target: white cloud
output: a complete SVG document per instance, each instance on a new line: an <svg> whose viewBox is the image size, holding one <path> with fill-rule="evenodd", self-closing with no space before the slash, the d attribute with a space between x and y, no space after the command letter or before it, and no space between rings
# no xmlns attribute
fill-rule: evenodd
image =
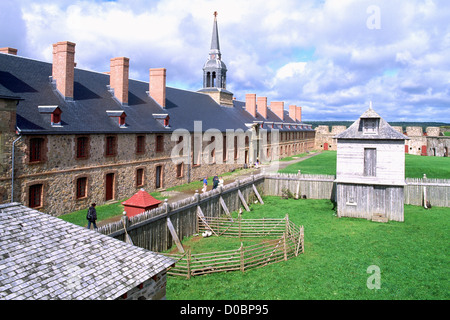
<svg viewBox="0 0 450 320"><path fill-rule="evenodd" d="M228 86L238 99L243 99L245 93L256 93L271 100L285 100L285 105L292 104L303 105L304 120L343 118L353 119L365 110L369 101L373 100L376 110L392 121L399 117L413 121L434 120L450 122L449 102L450 60L450 27L448 23L450 5L447 0L406 1L372 0L280 1L266 0L244 1L195 0L191 1L175 0L147 1L143 0L93 1L8 0L0 2L0 27L10 32L1 32L0 45L18 47L20 55L51 62L51 43L67 40L75 42L78 67L98 71L108 71L110 58L121 56L130 57L130 76L147 82L149 67L167 67L168 83L175 83L191 90L199 90L202 84L202 67L208 56L214 11L218 11L219 32L223 59L228 68ZM371 5L380 9L380 29L367 28L368 9ZM427 113L417 113L417 108L423 108Z"/></svg>

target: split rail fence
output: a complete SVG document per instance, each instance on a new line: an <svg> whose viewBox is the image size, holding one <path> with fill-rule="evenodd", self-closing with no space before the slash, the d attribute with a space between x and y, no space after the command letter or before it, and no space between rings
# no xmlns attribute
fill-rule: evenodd
<svg viewBox="0 0 450 320"><path fill-rule="evenodd" d="M230 250L214 252L193 254L189 249L183 254L164 254L176 260L175 266L168 270L168 275L184 277L188 279L195 276L219 272L239 271L244 272L247 270L259 268L295 257L304 252L304 230L303 226L299 227L290 221L288 215L283 219L242 219L241 215L236 219L213 217L205 217L198 213L199 227L199 231L211 231L215 236L245 238L260 238L261 242L257 244L247 246L243 246L242 241L240 247L234 250Z"/></svg>

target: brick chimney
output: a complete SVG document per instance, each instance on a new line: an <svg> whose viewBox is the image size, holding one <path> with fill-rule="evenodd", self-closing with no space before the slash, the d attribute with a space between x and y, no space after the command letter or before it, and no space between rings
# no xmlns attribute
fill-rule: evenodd
<svg viewBox="0 0 450 320"><path fill-rule="evenodd" d="M110 59L110 85L111 89L114 89L114 96L123 104L128 104L129 79L129 58L123 57L119 57Z"/></svg>
<svg viewBox="0 0 450 320"><path fill-rule="evenodd" d="M3 47L5 48L0 48L0 53L8 54L13 55L17 55L18 50L14 48L8 47Z"/></svg>
<svg viewBox="0 0 450 320"><path fill-rule="evenodd" d="M253 117L256 117L256 94L246 94L246 101L245 105L246 111L250 113Z"/></svg>
<svg viewBox="0 0 450 320"><path fill-rule="evenodd" d="M75 64L74 60L75 56L75 43L64 41L53 44L53 59L52 78L56 83L56 87L59 92L66 98L73 98L74 78L74 68Z"/></svg>
<svg viewBox="0 0 450 320"><path fill-rule="evenodd" d="M296 120L300 122L301 122L302 116L302 108L301 106L297 106L296 109Z"/></svg>
<svg viewBox="0 0 450 320"><path fill-rule="evenodd" d="M296 121L296 106L294 105L289 105L289 117L295 121Z"/></svg>
<svg viewBox="0 0 450 320"><path fill-rule="evenodd" d="M267 119L267 97L257 97L257 110L260 115L265 119Z"/></svg>
<svg viewBox="0 0 450 320"><path fill-rule="evenodd" d="M165 109L166 91L166 68L156 68L154 69L150 69L149 93L149 95L159 104Z"/></svg>
<svg viewBox="0 0 450 320"><path fill-rule="evenodd" d="M284 121L284 102L271 102L271 103L270 107L273 112L283 121Z"/></svg>

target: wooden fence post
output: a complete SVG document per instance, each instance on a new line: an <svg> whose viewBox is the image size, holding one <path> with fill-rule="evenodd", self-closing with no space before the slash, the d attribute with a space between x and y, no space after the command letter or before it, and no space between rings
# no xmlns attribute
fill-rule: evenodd
<svg viewBox="0 0 450 320"><path fill-rule="evenodd" d="M242 209L240 209L239 212L238 216L239 224L239 238L241 238L241 227L242 213Z"/></svg>
<svg viewBox="0 0 450 320"><path fill-rule="evenodd" d="M300 252L304 253L304 228L302 225L300 229L301 245L302 251Z"/></svg>
<svg viewBox="0 0 450 320"><path fill-rule="evenodd" d="M286 233L283 233L283 246L284 256L284 260L287 261L287 252L286 237Z"/></svg>
<svg viewBox="0 0 450 320"><path fill-rule="evenodd" d="M241 241L240 254L240 267L242 273L243 271L243 274L245 270L244 255L244 249L243 244Z"/></svg>
<svg viewBox="0 0 450 320"><path fill-rule="evenodd" d="M173 239L174 240L179 251L179 252L183 253L185 252L183 247L179 239L175 229L169 217L167 215L166 223L167 221L167 227L168 227Z"/></svg>
<svg viewBox="0 0 450 320"><path fill-rule="evenodd" d="M190 279L191 275L190 265L191 259L191 249L188 249L187 256L187 279Z"/></svg>
<svg viewBox="0 0 450 320"><path fill-rule="evenodd" d="M253 187L254 192L258 199L261 204L265 204L264 203L259 193L258 192L258 191L254 184L252 184L252 189Z"/></svg>

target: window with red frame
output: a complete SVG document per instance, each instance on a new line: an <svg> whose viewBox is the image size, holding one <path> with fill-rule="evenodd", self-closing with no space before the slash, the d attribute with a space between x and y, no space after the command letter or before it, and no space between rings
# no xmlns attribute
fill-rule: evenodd
<svg viewBox="0 0 450 320"><path fill-rule="evenodd" d="M61 120L61 115L62 113L60 109L58 107L51 115L51 123L54 124L60 124Z"/></svg>
<svg viewBox="0 0 450 320"><path fill-rule="evenodd" d="M116 137L114 136L109 136L107 137L106 138L106 150L105 152L106 156L114 156L116 153Z"/></svg>
<svg viewBox="0 0 450 320"><path fill-rule="evenodd" d="M145 153L145 136L141 135L136 137L136 152L137 154L141 154Z"/></svg>
<svg viewBox="0 0 450 320"><path fill-rule="evenodd" d="M141 168L136 170L136 186L143 186L144 182L144 169Z"/></svg>
<svg viewBox="0 0 450 320"><path fill-rule="evenodd" d="M178 178L183 177L183 163L179 163L176 168L176 177Z"/></svg>
<svg viewBox="0 0 450 320"><path fill-rule="evenodd" d="M163 135L157 135L156 138L156 152L163 152L164 150L164 139Z"/></svg>
<svg viewBox="0 0 450 320"><path fill-rule="evenodd" d="M87 185L87 179L86 177L82 177L77 179L76 190L76 197L77 199L84 198L86 197Z"/></svg>
<svg viewBox="0 0 450 320"><path fill-rule="evenodd" d="M38 162L43 160L43 151L44 139L42 138L31 138L29 148L30 146L30 162Z"/></svg>
<svg viewBox="0 0 450 320"><path fill-rule="evenodd" d="M76 157L79 159L84 159L88 157L88 149L89 141L88 137L78 137L77 140L77 152Z"/></svg>
<svg viewBox="0 0 450 320"><path fill-rule="evenodd" d="M41 184L37 184L29 187L29 207L32 208L37 208L42 206L42 195L43 185Z"/></svg>

